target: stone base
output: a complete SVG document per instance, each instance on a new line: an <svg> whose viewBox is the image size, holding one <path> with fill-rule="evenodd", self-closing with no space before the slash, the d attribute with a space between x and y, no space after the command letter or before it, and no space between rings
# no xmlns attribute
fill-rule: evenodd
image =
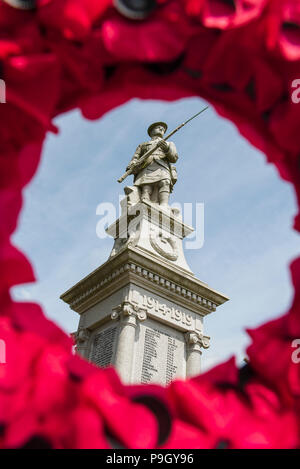
<svg viewBox="0 0 300 469"><path fill-rule="evenodd" d="M80 314L79 326L76 335L78 353L100 366L105 367L111 364L116 367L124 383L157 383L166 386L172 379L198 375L200 371L202 349L209 347L209 338L203 333L203 318L227 300L225 296L215 291L195 277L176 266L169 266L136 248L127 247L65 293L61 297L74 310Z"/></svg>
<svg viewBox="0 0 300 469"><path fill-rule="evenodd" d="M202 335L202 317L196 315L192 312L143 289L138 289L132 284L129 289L125 289L120 295L124 294L124 300L121 304L114 308L110 318L104 317L105 323L93 330L93 324L89 327L90 336L82 349L79 343L78 351L91 361L102 367L114 364L123 381L127 383L156 383L165 385L175 378L183 378L195 375L200 373L201 360L201 347L207 348L209 344L209 338ZM98 318L107 306L103 303L100 307ZM93 313L91 310L89 318L85 318L85 322L89 320L93 321Z"/></svg>
<svg viewBox="0 0 300 469"><path fill-rule="evenodd" d="M116 240L111 253L111 257L130 246L142 251L147 255L152 255L157 259L162 260L187 272L192 273L192 272L185 259L182 243L183 239L194 231L193 228L183 223L179 211L168 207L162 208L161 206L147 202L140 202L130 206L123 204L121 217L108 227L106 232Z"/></svg>

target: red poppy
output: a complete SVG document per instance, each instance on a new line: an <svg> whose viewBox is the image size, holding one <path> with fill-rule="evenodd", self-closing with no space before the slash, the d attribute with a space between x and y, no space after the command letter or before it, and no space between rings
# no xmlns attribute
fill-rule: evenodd
<svg viewBox="0 0 300 469"><path fill-rule="evenodd" d="M291 275L295 293L293 302L291 308L287 317L287 330L289 335L297 339L300 339L300 258L299 258L291 264Z"/></svg>
<svg viewBox="0 0 300 469"><path fill-rule="evenodd" d="M101 26L103 41L106 48L113 56L117 60L123 61L127 60L149 62L153 61L158 62L165 61L169 61L179 56L184 50L187 40L193 33L193 26L189 24L185 18L182 4L173 0L153 13L149 18L142 22L136 22L128 20L113 12L108 17L104 19ZM135 47L137 43L140 47Z"/></svg>
<svg viewBox="0 0 300 469"><path fill-rule="evenodd" d="M38 18L45 27L50 29L53 28L61 31L64 36L69 39L84 40L86 36L90 33L93 23L100 18L103 13L112 5L112 0L52 0L51 2L41 5L38 11Z"/></svg>
<svg viewBox="0 0 300 469"><path fill-rule="evenodd" d="M73 428L69 443L66 447L78 449L110 449L111 447L108 442L105 434L104 423L98 412L92 407L85 404L81 404L70 414L70 424L69 429ZM54 427L52 431L56 431Z"/></svg>
<svg viewBox="0 0 300 469"><path fill-rule="evenodd" d="M120 384L117 387L114 379L113 381L114 387L109 380L109 376L106 371L101 371L88 377L82 385L82 397L86 403L95 407L102 416L106 426L115 439L128 448L151 448L155 446L158 438L158 429L156 419L148 409L143 405L130 402L128 398L125 397Z"/></svg>
<svg viewBox="0 0 300 469"><path fill-rule="evenodd" d="M293 359L293 353L292 342L299 337L291 335L287 327L287 315L281 318L270 322L254 330L247 330L252 340L252 344L248 347L247 352L249 356L252 367L257 373L270 383L271 386L279 391L289 404L295 399L300 399L300 367Z"/></svg>
<svg viewBox="0 0 300 469"><path fill-rule="evenodd" d="M267 44L272 49L277 48L284 56L287 60L299 60L300 56L300 4L298 0L274 0L270 2L270 7L267 22Z"/></svg>
<svg viewBox="0 0 300 469"><path fill-rule="evenodd" d="M203 445L205 440L208 448L253 448L261 449L266 448L286 448L297 447L299 440L297 434L297 420L293 411L285 409L281 404L276 394L267 388L264 382L257 382L250 379L249 383L241 387L233 384L234 380L227 381L224 371L235 365L230 361L223 370L219 366L219 376L214 370L213 374L204 375L189 382L175 382L170 385L170 397L173 403L176 417L197 428L200 432L200 444Z"/></svg>
<svg viewBox="0 0 300 469"><path fill-rule="evenodd" d="M197 17L200 16L205 26L211 28L216 28L225 29L243 25L251 21L261 15L265 7L269 0L186 0L186 7L187 13Z"/></svg>

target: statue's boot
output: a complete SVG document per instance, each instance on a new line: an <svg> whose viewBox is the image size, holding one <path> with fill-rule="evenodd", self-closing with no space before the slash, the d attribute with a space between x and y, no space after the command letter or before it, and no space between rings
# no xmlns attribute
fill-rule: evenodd
<svg viewBox="0 0 300 469"><path fill-rule="evenodd" d="M142 188L141 200L144 202L150 202L151 191L151 187L147 185L143 185Z"/></svg>

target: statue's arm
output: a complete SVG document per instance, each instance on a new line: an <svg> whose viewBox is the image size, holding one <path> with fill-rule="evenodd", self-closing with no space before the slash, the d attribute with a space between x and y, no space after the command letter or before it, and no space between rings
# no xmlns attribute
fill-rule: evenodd
<svg viewBox="0 0 300 469"><path fill-rule="evenodd" d="M137 148L133 156L126 169L127 170L129 169L138 161L142 154L142 144L140 144Z"/></svg>
<svg viewBox="0 0 300 469"><path fill-rule="evenodd" d="M167 154L167 158L171 163L175 163L178 159L178 155L176 147L174 143L172 142L168 142L169 148Z"/></svg>

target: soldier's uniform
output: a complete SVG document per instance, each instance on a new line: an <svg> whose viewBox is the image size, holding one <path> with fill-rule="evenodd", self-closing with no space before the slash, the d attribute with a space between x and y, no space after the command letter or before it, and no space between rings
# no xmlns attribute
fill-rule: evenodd
<svg viewBox="0 0 300 469"><path fill-rule="evenodd" d="M174 142L168 142L168 150L166 151L159 147L149 156L142 166L138 168L137 172L134 172L134 185L141 188L142 199L150 199L151 194L156 186L158 193L159 203L164 200L167 204L167 200L175 182L172 176L172 168L171 163L175 163L178 158L177 151ZM142 143L138 146L132 159L127 168L134 164L147 152L161 140L161 138L154 136L150 141ZM149 133L151 132L151 128L154 124L149 127Z"/></svg>

